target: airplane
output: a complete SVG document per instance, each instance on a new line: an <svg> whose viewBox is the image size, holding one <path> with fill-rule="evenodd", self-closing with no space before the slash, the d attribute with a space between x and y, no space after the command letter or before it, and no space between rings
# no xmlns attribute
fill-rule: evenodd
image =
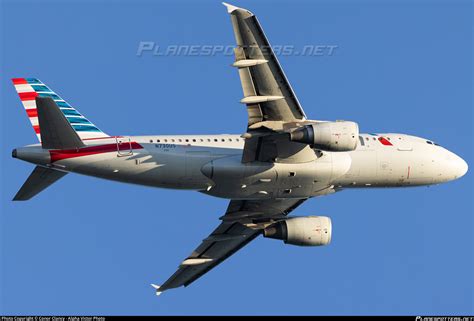
<svg viewBox="0 0 474 321"><path fill-rule="evenodd" d="M224 3L230 16L236 41L234 68L238 70L243 92L241 102L247 108L248 120L246 133L239 135L181 135L111 136L102 131L46 85L36 78L14 78L13 82L40 143L17 148L12 151L12 157L37 165L13 199L23 201L30 199L70 172L116 181L170 189L193 190L212 196L230 200L225 214L220 217L220 223L180 265L176 272L160 286L152 284L158 295L167 290L189 285L260 235L266 238L281 240L286 244L301 246L324 246L331 242L332 225L330 218L322 216L287 216L307 199L355 188L406 187L438 184L458 179L467 173L469 167L462 158L428 139L398 133L360 133L357 122L339 120L325 121L308 119L296 96L255 15L248 10Z"/></svg>

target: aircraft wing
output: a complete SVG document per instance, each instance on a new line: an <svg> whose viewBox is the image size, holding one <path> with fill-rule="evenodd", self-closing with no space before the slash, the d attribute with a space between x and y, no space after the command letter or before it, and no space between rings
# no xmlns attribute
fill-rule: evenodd
<svg viewBox="0 0 474 321"><path fill-rule="evenodd" d="M302 203L305 199L282 199L280 200L232 200L224 216L220 218L222 222L181 264L176 272L161 286L152 285L156 290L157 296L164 291L182 286L187 286L222 262L254 239L261 233L263 228L284 217Z"/></svg>
<svg viewBox="0 0 474 321"><path fill-rule="evenodd" d="M290 141L286 135L275 135L276 131L280 133L286 129L293 128L306 120L306 116L271 47L255 15L246 9L240 8L224 3L231 18L233 28L237 46L234 50L235 60L233 66L238 69L244 96L240 103L246 104L248 113L248 127L246 137L246 141L242 162L261 161L272 162L276 159L290 158L294 161L309 161L314 159L314 154L308 146Z"/></svg>

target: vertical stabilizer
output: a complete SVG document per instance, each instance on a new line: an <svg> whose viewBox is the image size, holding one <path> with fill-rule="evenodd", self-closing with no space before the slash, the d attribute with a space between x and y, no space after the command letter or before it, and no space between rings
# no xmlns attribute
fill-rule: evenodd
<svg viewBox="0 0 474 321"><path fill-rule="evenodd" d="M82 139L87 139L107 137L110 137L103 132L74 108L67 102L38 79L34 78L15 78L12 79L14 86L25 109L35 132L40 142L42 141L42 129L38 119L38 114L36 102L36 97L50 98L54 101L78 135Z"/></svg>

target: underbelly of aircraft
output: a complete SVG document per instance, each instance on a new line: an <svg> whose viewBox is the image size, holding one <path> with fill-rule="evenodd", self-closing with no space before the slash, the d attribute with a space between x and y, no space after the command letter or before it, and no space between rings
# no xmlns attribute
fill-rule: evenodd
<svg viewBox="0 0 474 321"><path fill-rule="evenodd" d="M113 153L94 155L57 162L55 166L62 166L66 170L87 175L123 182L164 188L197 190L210 195L223 198L234 199L300 198L306 198L324 193L333 180L347 172L351 164L351 158L344 153L328 153L323 155L316 161L304 163L268 163L262 162L242 163L242 154L217 155L204 151L188 151L184 154L162 153L158 155L149 153L145 150L128 155L117 155Z"/></svg>
<svg viewBox="0 0 474 321"><path fill-rule="evenodd" d="M212 181L213 185L203 192L210 195L218 197L236 199L294 198L305 198L315 196L325 192L333 179L345 173L350 167L350 158L345 154L333 155L329 153L314 161L303 163L270 163L262 162L242 163L240 155L216 159L206 164L201 168L201 172Z"/></svg>

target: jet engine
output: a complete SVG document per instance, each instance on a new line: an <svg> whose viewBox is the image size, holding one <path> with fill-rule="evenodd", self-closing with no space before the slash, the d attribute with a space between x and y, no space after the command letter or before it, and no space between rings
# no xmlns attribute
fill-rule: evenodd
<svg viewBox="0 0 474 321"><path fill-rule="evenodd" d="M276 223L265 228L263 232L264 237L282 240L287 244L303 246L320 246L329 244L331 240L332 226L330 218L322 216L311 216L309 217L293 217Z"/></svg>
<svg viewBox="0 0 474 321"><path fill-rule="evenodd" d="M320 122L305 126L290 133L290 140L311 145L315 148L328 151L352 151L356 149L358 140L359 132L358 123L347 121L338 121L334 122Z"/></svg>

